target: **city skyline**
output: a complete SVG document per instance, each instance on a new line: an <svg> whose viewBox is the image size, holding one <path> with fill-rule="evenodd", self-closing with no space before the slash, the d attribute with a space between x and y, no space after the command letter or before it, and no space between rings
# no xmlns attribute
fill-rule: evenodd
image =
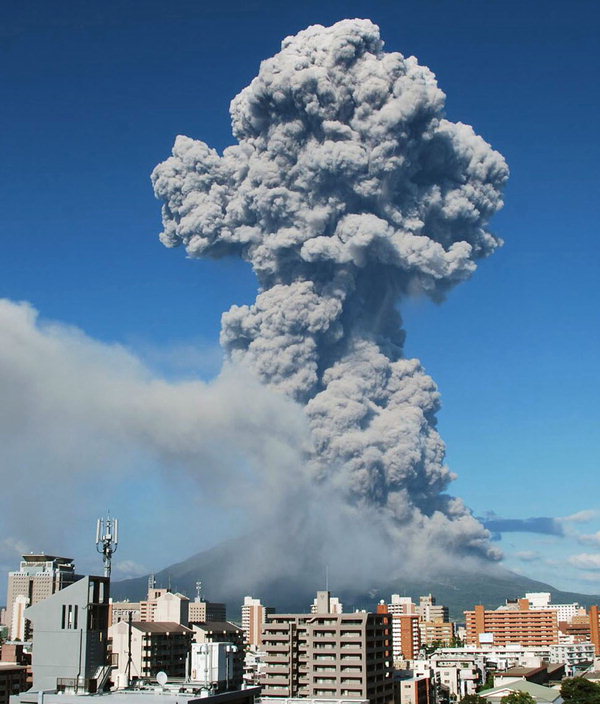
<svg viewBox="0 0 600 704"><path fill-rule="evenodd" d="M63 388L73 368L96 377L92 392L122 381L136 395L148 379L156 386L214 379L223 357L217 345L220 313L234 303L251 303L257 285L248 267L239 262L190 262L158 245L159 211L148 181L151 168L168 155L175 134L185 134L221 148L229 143L228 101L255 76L259 61L275 54L282 38L318 21L326 25L353 12L379 22L387 50L412 54L434 71L448 98L448 117L468 123L506 157L512 172L505 194L506 206L492 222L492 230L507 243L466 283L452 292L441 307L419 299L403 306L408 355L418 357L441 389L443 407L438 419L451 470L460 476L448 489L488 523L506 554L506 566L560 587L598 593L600 571L598 502L593 487L597 442L594 438L597 337L591 313L598 291L591 233L593 160L598 145L568 123L594 113L576 102L594 65L588 4L582 2L568 18L556 3L544 18L521 8L516 43L510 44L516 26L495 15L495 45L481 9L453 18L462 56L441 44L443 9L404 3L404 14L376 4L371 12L358 2L343 12L309 5L266 18L264 5L229 17L185 4L170 13L150 2L141 33L135 13L110 3L103 9L50 18L40 4L36 16L10 18L13 104L5 119L11 180L6 180L10 240L3 270L2 324L13 342L0 361L8 397L21 400L3 415L5 484L12 482L15 497L26 497L28 477L53 500L36 504L36 521L19 524L19 512L9 505L3 517L0 567L9 569L22 549L74 554L86 570L93 562L93 521L108 507L127 521L114 576L154 571L244 530L241 505L225 514L220 504L236 487L209 486L203 498L189 491L190 476L168 472L168 447L158 459L106 430L103 416L85 423L86 398ZM56 407L72 412L73 426L98 443L83 460L106 457L88 474L77 466L79 447L60 424L47 437L42 431ZM187 39L180 53L154 55L152 49L166 24ZM43 396L24 397L17 370L49 382ZM74 498L59 527L52 506L64 493ZM40 312L41 327L14 302L27 300ZM560 62L548 52L558 36L573 53L564 52ZM191 527L199 542L177 544L173 537ZM265 31L249 39L243 24L262 25ZM202 448L202 462L215 461L214 448ZM565 245L567 226L582 239ZM150 548L142 537L153 528L155 544ZM151 517L131 505L156 506ZM531 68L531 75L515 73L521 61ZM559 97L553 104L545 93L553 87ZM68 550L73 525L79 536ZM562 123L564 140L553 138ZM53 377L61 357L66 367ZM29 429L17 421L34 418ZM574 77L569 60L581 70ZM159 409L160 399L145 399ZM234 404L238 423L243 411ZM418 23L428 21L429 35ZM213 413L199 416L209 424Z"/></svg>

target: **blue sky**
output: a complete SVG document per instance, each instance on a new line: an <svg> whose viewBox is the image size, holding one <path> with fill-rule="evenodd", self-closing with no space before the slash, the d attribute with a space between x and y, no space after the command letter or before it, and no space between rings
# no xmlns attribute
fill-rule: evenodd
<svg viewBox="0 0 600 704"><path fill-rule="evenodd" d="M563 517L600 508L597 484L600 441L598 399L600 390L598 309L600 262L597 243L599 142L597 135L600 7L596 2L515 1L307 2L288 4L269 2L113 1L5 3L0 11L3 107L0 117L3 254L0 264L1 298L29 301L46 318L77 327L98 341L123 344L167 375L196 374L209 379L219 368L218 336L221 313L232 304L252 302L257 289L249 266L237 261L189 262L182 251L168 251L157 241L161 216L148 179L152 168L169 154L175 135L186 134L221 149L231 143L228 101L255 76L260 60L275 54L283 37L314 23L328 24L345 17L367 17L379 24L387 49L413 55L433 70L447 96L447 117L468 123L507 158L511 171L505 206L492 227L507 243L441 306L419 299L404 307L408 354L419 357L439 385L444 401L438 424L448 447L448 461L459 477L452 488L481 516L491 511L504 518ZM600 516L561 522L567 535L512 532L501 535L508 566L565 588L600 593L600 542L578 538L600 530ZM165 537L154 555L143 548L147 524L139 514L129 520L137 529L123 557L157 569L211 543L217 532L206 529L196 541L174 545ZM138 468L118 489L114 502L123 512L132 493L139 497ZM158 504L174 489L157 480L148 484L141 498ZM85 552L84 542L76 542L71 550Z"/></svg>

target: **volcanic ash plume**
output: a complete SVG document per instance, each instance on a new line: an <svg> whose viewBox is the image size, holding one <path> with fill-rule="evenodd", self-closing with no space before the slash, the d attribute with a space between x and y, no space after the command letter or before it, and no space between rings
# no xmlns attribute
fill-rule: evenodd
<svg viewBox="0 0 600 704"><path fill-rule="evenodd" d="M372 509L403 536L434 535L439 543L469 553L488 553L487 534L460 501L444 493L453 476L444 463L445 447L435 427L440 394L417 360L403 358L404 333L396 306L407 295L424 293L439 301L453 285L470 277L479 259L492 253L501 242L486 229L489 219L502 206L501 189L509 173L505 160L468 126L444 119L444 95L429 69L398 53L384 53L378 27L367 20L344 20L330 27L313 26L283 41L281 52L261 64L259 74L231 103L233 133L239 143L219 154L204 143L179 135L171 156L153 172L154 193L164 202L162 243L172 248L183 243L190 257L240 256L251 263L262 288L253 306L234 306L223 315L221 340L232 360L249 366L263 382L284 392L304 406L312 431L313 450L307 462L317 481L331 482L351 505Z"/></svg>

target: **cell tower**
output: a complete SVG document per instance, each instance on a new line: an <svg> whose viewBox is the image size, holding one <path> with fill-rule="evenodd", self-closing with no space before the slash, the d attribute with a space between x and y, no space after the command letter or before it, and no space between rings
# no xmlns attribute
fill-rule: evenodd
<svg viewBox="0 0 600 704"><path fill-rule="evenodd" d="M111 572L111 566L112 556L117 549L118 541L118 519L110 517L109 513L106 518L101 518L97 520L96 541L96 547L98 552L103 555L104 572L104 576L110 578Z"/></svg>
<svg viewBox="0 0 600 704"><path fill-rule="evenodd" d="M202 586L202 582L200 581L196 581L196 595L195 602L199 602L203 601L202 596L201 598Z"/></svg>

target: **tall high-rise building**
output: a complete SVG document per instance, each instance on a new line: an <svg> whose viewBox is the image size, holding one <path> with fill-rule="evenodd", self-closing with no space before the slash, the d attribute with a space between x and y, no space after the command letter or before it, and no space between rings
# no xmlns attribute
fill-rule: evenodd
<svg viewBox="0 0 600 704"><path fill-rule="evenodd" d="M389 614L360 612L341 614L325 610L324 596L319 602L319 612L315 614L269 614L263 629L263 649L265 653L262 693L264 697L350 699L369 700L370 704L389 704L394 700L391 643L391 618Z"/></svg>
<svg viewBox="0 0 600 704"><path fill-rule="evenodd" d="M473 611L465 611L467 633L466 638L467 645L479 645L483 643L498 645L517 644L524 646L554 645L559 643L557 614L555 610L530 609L528 599L518 599L517 608L490 610L486 610L483 605L477 605Z"/></svg>
<svg viewBox="0 0 600 704"><path fill-rule="evenodd" d="M600 610L597 604L590 607L589 614L590 636L590 641L594 644L596 656L600 656Z"/></svg>
<svg viewBox="0 0 600 704"><path fill-rule="evenodd" d="M409 660L417 659L421 645L421 632L419 626L419 616L411 614L392 616L393 647L394 661L402 659Z"/></svg>
<svg viewBox="0 0 600 704"><path fill-rule="evenodd" d="M262 628L265 622L267 615L274 613L274 608L263 606L260 600L249 596L245 596L241 611L242 619L242 627L244 634L246 644L259 649L262 644Z"/></svg>
<svg viewBox="0 0 600 704"><path fill-rule="evenodd" d="M449 618L449 610L447 606L437 604L436 598L431 594L425 596L421 596L419 600L419 605L415 608L422 621L431 622L439 621L444 622L448 622Z"/></svg>
<svg viewBox="0 0 600 704"><path fill-rule="evenodd" d="M416 607L411 597L401 596L398 594L392 594L390 603L387 605L389 613L393 615L416 614Z"/></svg>
<svg viewBox="0 0 600 704"><path fill-rule="evenodd" d="M31 627L24 613L25 607L33 605L80 579L82 577L75 574L74 564L72 558L58 557L41 553L35 554L22 555L19 571L9 571L8 578L7 609L7 624L10 639L29 640L32 635Z"/></svg>

